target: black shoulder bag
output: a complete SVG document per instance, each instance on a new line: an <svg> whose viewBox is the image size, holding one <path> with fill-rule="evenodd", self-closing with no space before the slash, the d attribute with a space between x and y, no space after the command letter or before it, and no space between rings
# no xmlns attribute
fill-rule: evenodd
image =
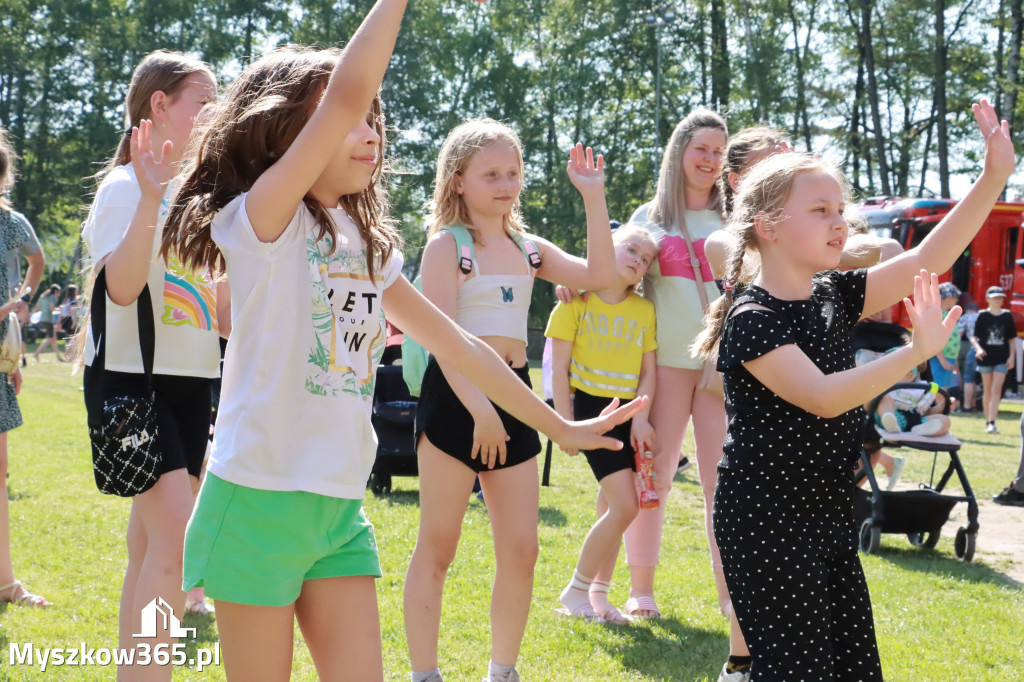
<svg viewBox="0 0 1024 682"><path fill-rule="evenodd" d="M157 427L156 395L151 386L155 347L155 334L152 303L147 283L137 301L138 328L146 385L143 395L123 395L104 398L106 329L105 309L106 295L105 269L101 269L96 277L90 306L91 326L95 353L92 365L84 369L84 388L95 481L101 493L130 497L143 493L153 487L159 478L157 470L162 460Z"/></svg>

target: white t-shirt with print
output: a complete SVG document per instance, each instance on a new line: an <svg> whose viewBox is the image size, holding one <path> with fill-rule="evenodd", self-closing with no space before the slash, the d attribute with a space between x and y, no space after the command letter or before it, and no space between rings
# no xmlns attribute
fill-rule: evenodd
<svg viewBox="0 0 1024 682"><path fill-rule="evenodd" d="M154 374L216 378L219 374L220 357L215 285L209 278L187 271L172 257L166 267L163 259L158 254L163 226L169 210L168 198L173 191L170 187L160 207L147 281L153 308L155 333ZM95 264L115 250L120 243L135 213L141 194L133 167L129 164L114 168L102 181L81 235ZM120 372L143 373L143 367L138 332L137 303L119 306L108 298L106 303L105 369ZM90 323L87 332L85 364L92 365L95 347Z"/></svg>
<svg viewBox="0 0 1024 682"><path fill-rule="evenodd" d="M369 279L364 244L353 221L340 208L329 211L338 229L338 247L330 254L330 238L316 240L319 229L307 207L301 204L283 234L272 244L259 241L248 218L241 195L220 211L212 222L212 237L224 256L231 285L233 326L227 349L218 421L209 472L238 485L266 490L304 491L346 499L361 499L376 455L376 439L370 420L376 368L385 347L386 331L381 299L383 292L400 276L403 259L399 253L375 271L376 282Z"/></svg>

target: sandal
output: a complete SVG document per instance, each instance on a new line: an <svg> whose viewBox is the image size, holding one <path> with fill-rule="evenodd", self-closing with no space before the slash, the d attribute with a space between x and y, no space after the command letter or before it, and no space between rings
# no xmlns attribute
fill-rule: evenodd
<svg viewBox="0 0 1024 682"><path fill-rule="evenodd" d="M0 603L7 603L27 606L44 607L52 605L47 599L39 595L35 595L27 590L20 581L16 580L6 585L0 587L0 595L9 591L8 596L0 596Z"/></svg>
<svg viewBox="0 0 1024 682"><path fill-rule="evenodd" d="M589 589L591 606L594 608L595 612L609 624L619 626L632 624L633 618L623 613L608 601L608 595L610 588L610 584L606 582L598 580L594 580Z"/></svg>
<svg viewBox="0 0 1024 682"><path fill-rule="evenodd" d="M626 615L636 619L660 619L662 615L655 602L653 596L645 595L637 597L629 597L626 602L623 609ZM654 615L643 616L640 612L647 612Z"/></svg>
<svg viewBox="0 0 1024 682"><path fill-rule="evenodd" d="M589 603L582 604L575 609L571 611L567 608L563 606L555 609L556 614L567 617L581 619L589 623L602 623L606 621L598 614Z"/></svg>
<svg viewBox="0 0 1024 682"><path fill-rule="evenodd" d="M194 599L186 595L185 608L185 613L195 614L201 616L213 616L215 612L214 606L208 603L204 598Z"/></svg>

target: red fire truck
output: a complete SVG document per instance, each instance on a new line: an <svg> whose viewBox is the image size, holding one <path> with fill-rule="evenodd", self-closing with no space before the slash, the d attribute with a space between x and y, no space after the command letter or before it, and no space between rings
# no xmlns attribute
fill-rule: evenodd
<svg viewBox="0 0 1024 682"><path fill-rule="evenodd" d="M1022 220L1024 216L1024 202L998 202L967 249L957 260L950 271L941 275L940 281L952 281L964 294L960 301L962 306L971 300L976 301L981 309L985 309L985 292L989 286L999 285L1007 292L1009 306L1019 329L1024 330L1024 243L1021 237ZM940 199L908 199L896 197L877 197L865 201L860 207L862 213L868 220L876 234L893 237L906 249L916 246L955 205L956 200ZM905 312L900 305L899 322L909 327Z"/></svg>

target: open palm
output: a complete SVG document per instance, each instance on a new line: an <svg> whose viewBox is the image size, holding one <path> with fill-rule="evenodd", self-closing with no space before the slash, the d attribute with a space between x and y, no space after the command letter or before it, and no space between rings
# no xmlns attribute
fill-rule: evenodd
<svg viewBox="0 0 1024 682"><path fill-rule="evenodd" d="M596 190L603 191L605 179L603 155L598 155L595 160L593 149L589 147L584 148L581 143L577 143L570 151L570 156L567 166L567 172L572 183L582 194Z"/></svg>
<svg viewBox="0 0 1024 682"><path fill-rule="evenodd" d="M175 170L170 161L173 151L173 143L168 140L163 143L159 160L156 156L152 147L152 120L142 120L137 127L133 127L131 138L131 152L132 164L143 195L154 197L162 197L168 183L175 174Z"/></svg>
<svg viewBox="0 0 1024 682"><path fill-rule="evenodd" d="M979 128L986 141L985 150L985 170L995 174L999 177L1006 179L1013 173L1015 165L1015 155L1008 122L999 120L994 108L986 99L982 99L971 106Z"/></svg>

